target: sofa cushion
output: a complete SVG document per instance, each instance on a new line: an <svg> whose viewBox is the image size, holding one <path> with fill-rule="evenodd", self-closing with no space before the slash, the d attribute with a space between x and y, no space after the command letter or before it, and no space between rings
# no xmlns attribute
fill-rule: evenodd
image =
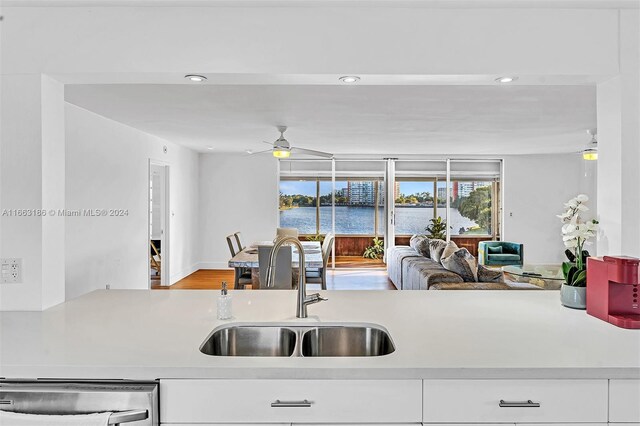
<svg viewBox="0 0 640 426"><path fill-rule="evenodd" d="M445 269L441 264L436 262L431 259L428 259L424 258L412 258L406 259L403 263L403 290L427 290L432 285L439 282L463 282L463 279L458 275Z"/></svg>
<svg viewBox="0 0 640 426"><path fill-rule="evenodd" d="M486 267L482 265L478 265L477 276L478 282L492 282L503 283L505 282L504 277L504 272L500 270L492 269Z"/></svg>
<svg viewBox="0 0 640 426"><path fill-rule="evenodd" d="M460 275L465 282L474 282L478 281L477 274L477 262L474 256L465 248L462 248L455 251L449 255L441 259L442 265L448 270ZM444 253L448 253L446 249Z"/></svg>
<svg viewBox="0 0 640 426"><path fill-rule="evenodd" d="M503 252L503 247L501 246L487 246L487 253L490 254L502 254Z"/></svg>
<svg viewBox="0 0 640 426"><path fill-rule="evenodd" d="M436 262L440 262L442 254L447 244L444 240L436 239L430 239L428 245L429 243L430 258Z"/></svg>
<svg viewBox="0 0 640 426"><path fill-rule="evenodd" d="M411 237L409 244L411 248L412 248L421 255L425 257L430 258L429 239L426 235L420 234L416 234Z"/></svg>
<svg viewBox="0 0 640 426"><path fill-rule="evenodd" d="M512 288L505 283L489 282L464 282L452 283L444 282L434 283L434 284L430 286L430 290L507 290Z"/></svg>
<svg viewBox="0 0 640 426"><path fill-rule="evenodd" d="M505 253L501 254L488 254L487 257L490 261L495 262L500 262L507 261L511 262L514 261L518 261L520 260L520 256L516 254L510 254Z"/></svg>

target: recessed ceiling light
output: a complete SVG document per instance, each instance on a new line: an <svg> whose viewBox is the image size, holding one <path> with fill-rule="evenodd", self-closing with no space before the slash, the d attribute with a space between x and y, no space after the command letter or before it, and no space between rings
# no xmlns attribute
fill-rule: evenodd
<svg viewBox="0 0 640 426"><path fill-rule="evenodd" d="M208 146L207 149L210 150L214 150L214 147L210 146Z"/></svg>
<svg viewBox="0 0 640 426"><path fill-rule="evenodd" d="M356 76L343 76L338 79L344 83L355 83L359 81L360 79L360 77Z"/></svg>
<svg viewBox="0 0 640 426"><path fill-rule="evenodd" d="M496 82L501 83L510 83L515 81L519 79L518 78L517 76L503 76L495 79Z"/></svg>
<svg viewBox="0 0 640 426"><path fill-rule="evenodd" d="M207 77L200 75L190 74L188 74L183 77L193 82L202 82L208 79L207 78Z"/></svg>
<svg viewBox="0 0 640 426"><path fill-rule="evenodd" d="M249 149L245 151L247 154L253 154L253 150Z"/></svg>

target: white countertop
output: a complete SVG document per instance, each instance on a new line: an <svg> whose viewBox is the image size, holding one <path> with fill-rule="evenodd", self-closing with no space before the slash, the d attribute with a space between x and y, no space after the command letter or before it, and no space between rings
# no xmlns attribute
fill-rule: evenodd
<svg viewBox="0 0 640 426"><path fill-rule="evenodd" d="M322 291L329 301L309 306L310 319L295 319L295 292L282 290L232 291L234 315L233 321L216 320L217 291L173 290L165 291L111 290L97 291L42 312L0 312L0 378L101 378L124 379L191 378L519 378L640 378L640 330L623 330L579 311L560 306L558 291ZM286 358L214 357L199 353L199 346L215 327L226 322L365 322L380 324L388 330L397 350L388 356L365 358Z"/></svg>

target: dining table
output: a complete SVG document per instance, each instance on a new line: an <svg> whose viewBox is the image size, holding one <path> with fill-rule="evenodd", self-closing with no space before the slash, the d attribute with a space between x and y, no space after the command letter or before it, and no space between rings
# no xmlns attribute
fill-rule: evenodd
<svg viewBox="0 0 640 426"><path fill-rule="evenodd" d="M238 288L237 278L247 269L251 269L252 287L255 289L260 288L260 280L258 250L258 246L273 246L274 241L257 241L243 249L229 260L228 266L235 269L235 283L234 288ZM317 241L301 241L303 247L305 256L305 260L304 264L305 268L320 268L324 267L322 254L321 243ZM299 269L299 259L297 247L292 246L292 269Z"/></svg>

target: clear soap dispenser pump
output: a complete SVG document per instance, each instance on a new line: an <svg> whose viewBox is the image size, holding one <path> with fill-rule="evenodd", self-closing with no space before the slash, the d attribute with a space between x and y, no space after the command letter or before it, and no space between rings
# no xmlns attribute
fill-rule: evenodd
<svg viewBox="0 0 640 426"><path fill-rule="evenodd" d="M232 319L232 296L228 294L227 286L227 282L222 282L222 286L221 293L217 302L217 318L223 320Z"/></svg>

